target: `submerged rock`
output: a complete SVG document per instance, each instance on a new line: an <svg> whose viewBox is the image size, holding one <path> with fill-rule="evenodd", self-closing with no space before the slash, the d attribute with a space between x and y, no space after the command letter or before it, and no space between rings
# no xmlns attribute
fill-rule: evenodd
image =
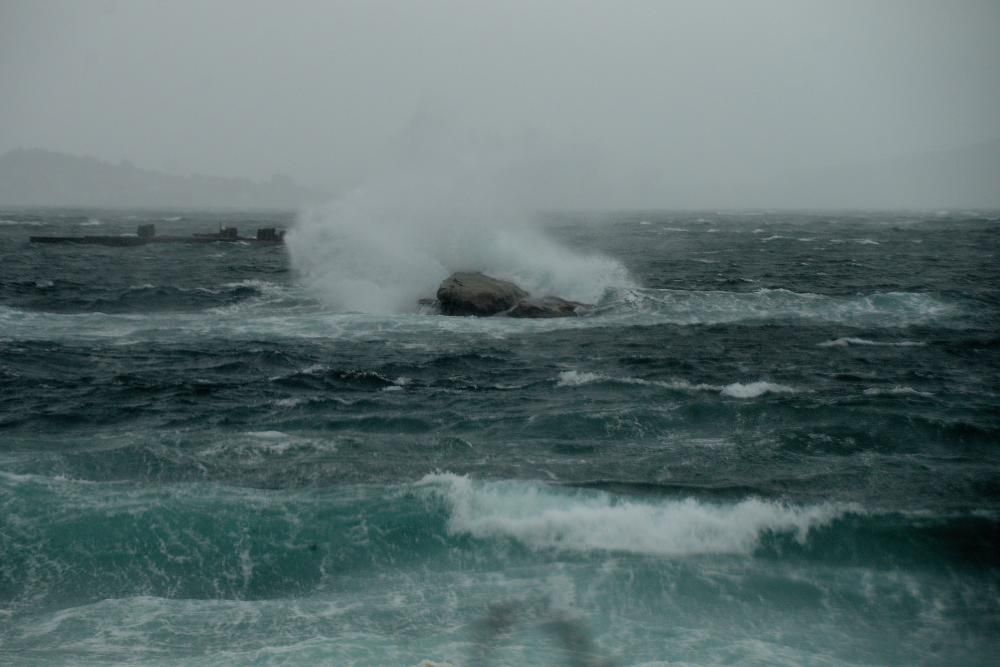
<svg viewBox="0 0 1000 667"><path fill-rule="evenodd" d="M555 296L533 297L514 283L489 277L479 272L459 272L453 274L442 282L437 292L437 308L441 314L463 316L489 316L502 314L519 318L545 318L573 316L590 309L590 305L563 299ZM429 306L428 300L421 300L421 307Z"/></svg>
<svg viewBox="0 0 1000 667"><path fill-rule="evenodd" d="M486 316L494 315L510 309L522 299L527 297L528 293L512 282L495 279L478 272L456 272L443 281L436 293L441 314L463 316L467 315Z"/></svg>

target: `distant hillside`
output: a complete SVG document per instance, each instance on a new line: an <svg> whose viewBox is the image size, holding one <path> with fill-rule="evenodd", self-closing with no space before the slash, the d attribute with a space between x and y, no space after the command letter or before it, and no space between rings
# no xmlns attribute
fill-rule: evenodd
<svg viewBox="0 0 1000 667"><path fill-rule="evenodd" d="M287 177L277 176L266 182L258 183L251 180L205 176L179 176L138 168L128 163L114 164L96 159L34 149L17 149L0 156L0 205L18 206L167 207L200 208L261 208L284 209L329 200L330 194L298 186Z"/></svg>
<svg viewBox="0 0 1000 667"><path fill-rule="evenodd" d="M1000 208L1000 139L990 142L953 149L921 153L889 160L856 164L801 176L781 188L785 196L805 205L833 208Z"/></svg>

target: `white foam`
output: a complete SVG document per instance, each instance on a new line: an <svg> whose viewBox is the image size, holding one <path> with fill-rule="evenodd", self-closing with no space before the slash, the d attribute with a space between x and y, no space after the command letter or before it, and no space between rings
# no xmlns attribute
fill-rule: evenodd
<svg viewBox="0 0 1000 667"><path fill-rule="evenodd" d="M288 397L290 398L279 399L273 402L275 406L280 407L292 408L300 405L309 403L311 399L299 397Z"/></svg>
<svg viewBox="0 0 1000 667"><path fill-rule="evenodd" d="M416 311L418 298L433 296L440 282L454 271L481 271L496 278L512 280L534 295L551 294L593 304L607 287L633 284L622 262L602 255L581 253L555 241L543 230L534 211L540 209L538 198L552 196L540 184L556 175L551 168L538 173L536 147L513 141L495 142L448 128L422 128L417 126L398 155L392 155L377 178L324 207L301 212L285 239L294 270L320 300L341 312L408 313Z"/></svg>
<svg viewBox="0 0 1000 667"><path fill-rule="evenodd" d="M799 318L869 326L897 326L911 324L946 315L956 308L926 293L878 292L867 295L833 296L811 293L799 293L780 288L763 288L751 292L656 289L634 289L612 290L599 306L598 313L613 307L631 316L649 314L655 320L681 324L712 324L754 319Z"/></svg>
<svg viewBox="0 0 1000 667"><path fill-rule="evenodd" d="M556 386L563 387L574 387L599 382L652 386L674 390L693 391L720 391L722 387L703 383L695 384L685 380L675 379L668 381L648 380L624 376L610 376L598 373L573 370L560 372Z"/></svg>
<svg viewBox="0 0 1000 667"><path fill-rule="evenodd" d="M494 337L597 327L656 324L696 325L783 318L814 320L870 328L897 327L923 323L960 312L958 307L926 293L876 293L868 295L832 296L793 292L781 289L760 289L753 292L610 288L591 313L579 317L532 319L506 318L458 318L427 314L372 314L335 312L310 298L304 288L263 283L266 293L228 305L195 312L169 313L51 313L0 306L0 333L12 340L93 340L121 346L151 341L187 341L215 337L236 340L295 337L300 339L390 341L395 345L451 345L461 336Z"/></svg>
<svg viewBox="0 0 1000 667"><path fill-rule="evenodd" d="M633 553L660 556L684 556L702 554L752 554L763 534L769 532L791 533L803 542L811 529L824 525L847 510L830 505L798 507L752 498L730 504L711 504L692 499L646 502L630 501L600 492L572 492L530 482L479 482L464 476L444 473L425 476L417 485L445 501L449 511L448 530L453 534L465 534L480 539L513 539L533 549L554 549L579 552L601 551Z"/></svg>
<svg viewBox="0 0 1000 667"><path fill-rule="evenodd" d="M607 377L596 373L572 370L560 372L556 386L579 386L603 380Z"/></svg>
<svg viewBox="0 0 1000 667"><path fill-rule="evenodd" d="M854 337L843 337L836 339L823 342L818 344L819 347L847 347L852 345L863 346L887 346L912 347L925 346L926 342L916 341L874 341L866 339Z"/></svg>
<svg viewBox="0 0 1000 667"><path fill-rule="evenodd" d="M888 395L911 395L925 397L930 397L935 394L928 392L920 391L908 386L902 386L898 385L891 388L878 388L874 387L865 389L864 394L869 396Z"/></svg>
<svg viewBox="0 0 1000 667"><path fill-rule="evenodd" d="M733 383L723 387L720 393L725 396L743 399L758 397L767 393L799 393L798 389L785 385L773 383L765 381L758 381L745 384L741 383Z"/></svg>
<svg viewBox="0 0 1000 667"><path fill-rule="evenodd" d="M832 244L837 244L854 243L860 245L881 245L880 242L871 239L863 238L857 239L856 237L851 239L832 239L828 242Z"/></svg>

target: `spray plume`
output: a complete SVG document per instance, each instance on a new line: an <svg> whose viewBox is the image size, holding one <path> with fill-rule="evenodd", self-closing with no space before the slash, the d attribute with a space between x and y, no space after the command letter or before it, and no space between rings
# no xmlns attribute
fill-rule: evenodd
<svg viewBox="0 0 1000 667"><path fill-rule="evenodd" d="M595 302L608 287L631 285L627 270L618 261L599 255L582 255L553 240L542 228L537 210L558 204L559 199L586 185L586 172L572 159L540 149L531 135L503 141L466 131L455 130L426 117L418 117L398 137L377 177L324 207L302 212L286 239L295 271L318 298L341 311L386 313L413 312L419 298L433 295L440 281L453 271L478 270L499 278L513 280L534 294L556 294L570 299Z"/></svg>

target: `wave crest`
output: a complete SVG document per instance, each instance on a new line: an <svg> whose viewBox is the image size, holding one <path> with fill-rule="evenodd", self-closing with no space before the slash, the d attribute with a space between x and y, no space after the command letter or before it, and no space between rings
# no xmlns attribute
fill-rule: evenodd
<svg viewBox="0 0 1000 667"><path fill-rule="evenodd" d="M533 549L554 549L577 552L607 551L662 556L682 556L702 554L752 554L766 533L786 533L803 543L812 529L826 524L842 515L846 509L828 505L796 507L752 497L734 504L711 504L692 499L643 502L622 500L605 493L563 491L532 482L479 482L464 476L443 473L425 476L418 484L445 501L449 511L448 529L451 534L463 534L482 539L513 539Z"/></svg>

